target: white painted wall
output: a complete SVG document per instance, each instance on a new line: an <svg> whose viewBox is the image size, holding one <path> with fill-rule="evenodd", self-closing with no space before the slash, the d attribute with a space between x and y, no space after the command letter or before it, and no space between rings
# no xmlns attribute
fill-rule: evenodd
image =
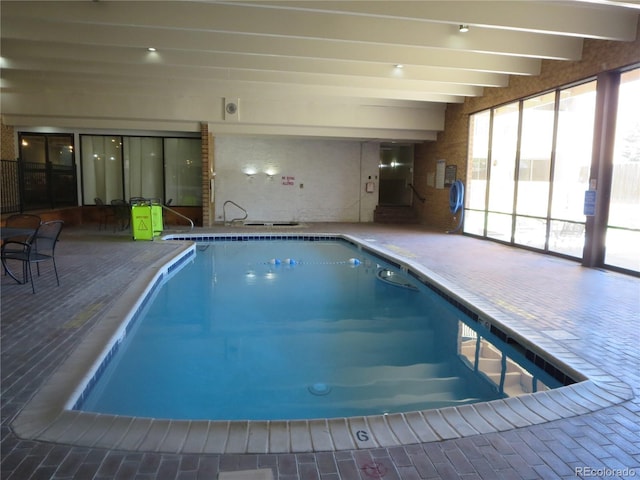
<svg viewBox="0 0 640 480"><path fill-rule="evenodd" d="M181 95L144 84L123 90L122 86L106 85L97 92L89 94L84 89L85 84L75 85L54 85L46 79L40 79L32 76L19 84L22 91L14 91L13 86L2 92L1 101L2 116L5 124L38 127L44 125L56 128L76 128L115 130L151 130L199 133L201 122L207 123L217 135L261 136L266 135L355 140L359 139L415 142L436 141L438 132L444 128L445 103L415 102L395 100L341 98L337 100L324 97L304 100L285 91L277 97L265 87L251 94L241 89L232 98L212 89L208 80L204 85L189 86L186 81L180 83ZM238 110L234 118L227 118L224 108L227 98L238 102Z"/></svg>
<svg viewBox="0 0 640 480"><path fill-rule="evenodd" d="M377 181L379 157L379 143L340 140L273 137L215 136L215 222L222 222L224 201L231 200L243 207L248 213L247 221L280 222L371 222L378 197ZM227 205L227 221L242 215L234 206ZM373 194L365 192L365 184L370 181L376 182Z"/></svg>

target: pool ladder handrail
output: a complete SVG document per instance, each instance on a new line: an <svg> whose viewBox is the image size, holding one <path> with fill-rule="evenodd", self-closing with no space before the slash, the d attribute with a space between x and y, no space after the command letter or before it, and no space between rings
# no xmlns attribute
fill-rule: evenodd
<svg viewBox="0 0 640 480"><path fill-rule="evenodd" d="M190 225L190 230L191 232L194 228L194 224L193 220L168 206L163 204L161 204L163 209L168 211L179 217L180 217L188 221Z"/></svg>
<svg viewBox="0 0 640 480"><path fill-rule="evenodd" d="M234 222L246 220L248 216L248 212L242 207L235 202L231 200L228 200L224 202L223 207L223 221L225 225L229 225L234 223ZM226 217L226 208L228 204L231 204L237 208L244 212L244 216L242 217L235 218L227 222Z"/></svg>
<svg viewBox="0 0 640 480"><path fill-rule="evenodd" d="M193 220L177 211L169 207L169 203L173 200L170 198L166 204L162 203L160 199L155 197L150 198L140 197L132 197L129 201L129 205L148 205L161 206L165 210L169 211L175 215L184 219L188 221L190 225L190 231L194 230L194 224Z"/></svg>

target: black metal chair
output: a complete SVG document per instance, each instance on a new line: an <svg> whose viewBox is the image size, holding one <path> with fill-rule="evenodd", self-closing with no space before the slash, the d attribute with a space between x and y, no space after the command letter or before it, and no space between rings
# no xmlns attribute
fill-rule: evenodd
<svg viewBox="0 0 640 480"><path fill-rule="evenodd" d="M104 227L106 231L107 226L111 221L115 222L115 216L113 208L109 205L106 205L103 200L99 197L95 197L94 200L96 206L98 210L99 220L98 230L100 231Z"/></svg>
<svg viewBox="0 0 640 480"><path fill-rule="evenodd" d="M33 293L35 294L35 289L31 264L36 263L38 276L40 276L40 263L47 261L52 261L58 287L60 285L55 258L55 248L61 232L64 222L59 220L41 223L37 229L34 235L24 242L10 240L3 244L0 257L4 268L7 273L19 283L23 284L27 282L27 276L31 283ZM11 271L7 265L7 261L15 261L22 262L23 266L23 281L20 281Z"/></svg>
<svg viewBox="0 0 640 480"><path fill-rule="evenodd" d="M114 214L116 223L114 225L114 233L118 227L121 230L125 230L129 228L130 224L130 207L128 203L124 200L120 199L116 199L111 201L111 205L113 209Z"/></svg>
<svg viewBox="0 0 640 480"><path fill-rule="evenodd" d="M41 223L41 219L39 216L32 214L15 214L8 217L5 221L5 227L3 227L3 236L2 245L10 241L15 242L29 242ZM15 251L21 252L23 249L22 245L18 244L19 245L9 246L6 250L8 251L12 249ZM31 231L27 234L6 234L7 231L16 230ZM5 269L5 275L8 273Z"/></svg>

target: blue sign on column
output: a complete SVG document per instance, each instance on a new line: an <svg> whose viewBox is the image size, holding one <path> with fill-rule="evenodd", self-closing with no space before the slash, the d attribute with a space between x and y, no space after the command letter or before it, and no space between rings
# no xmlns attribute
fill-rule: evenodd
<svg viewBox="0 0 640 480"><path fill-rule="evenodd" d="M583 212L585 216L595 216L596 204L596 190L587 190L585 192L584 207Z"/></svg>

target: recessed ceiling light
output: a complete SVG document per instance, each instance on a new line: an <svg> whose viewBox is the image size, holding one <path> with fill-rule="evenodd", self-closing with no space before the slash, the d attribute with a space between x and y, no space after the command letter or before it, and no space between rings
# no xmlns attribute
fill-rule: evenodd
<svg viewBox="0 0 640 480"><path fill-rule="evenodd" d="M467 25L460 25L459 28L459 32L461 33L465 33L469 31L469 26Z"/></svg>
<svg viewBox="0 0 640 480"><path fill-rule="evenodd" d="M395 68L401 69L405 67L404 66L403 64L395 64Z"/></svg>
<svg viewBox="0 0 640 480"><path fill-rule="evenodd" d="M149 47L148 46L147 51L151 52L155 52L157 51L155 47Z"/></svg>

